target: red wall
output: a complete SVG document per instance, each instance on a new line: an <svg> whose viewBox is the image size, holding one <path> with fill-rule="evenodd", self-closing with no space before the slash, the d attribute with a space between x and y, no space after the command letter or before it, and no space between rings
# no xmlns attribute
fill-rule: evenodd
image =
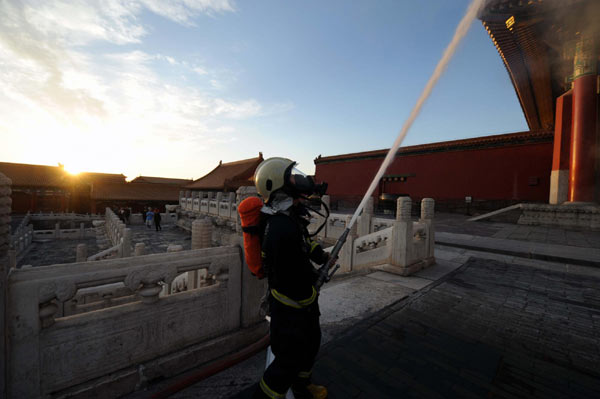
<svg viewBox="0 0 600 399"><path fill-rule="evenodd" d="M407 194L413 198L431 197L435 199L462 199L466 196L471 196L475 199L493 199L539 201L548 202L552 158L553 142L479 149L430 153L397 157L385 174L405 174L414 173L415 177L408 177L406 182L387 182L385 192L395 194ZM383 159L354 160L332 163L316 163L316 181L325 181L329 183L328 193L333 198L363 196ZM530 176L539 178L538 184L530 187ZM378 189L374 195L379 195Z"/></svg>

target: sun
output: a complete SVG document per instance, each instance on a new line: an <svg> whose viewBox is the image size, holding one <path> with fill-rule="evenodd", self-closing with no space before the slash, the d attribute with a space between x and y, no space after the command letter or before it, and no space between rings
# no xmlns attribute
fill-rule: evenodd
<svg viewBox="0 0 600 399"><path fill-rule="evenodd" d="M64 168L64 170L68 173L73 176L76 176L85 171L84 170L84 169L75 165L65 165Z"/></svg>

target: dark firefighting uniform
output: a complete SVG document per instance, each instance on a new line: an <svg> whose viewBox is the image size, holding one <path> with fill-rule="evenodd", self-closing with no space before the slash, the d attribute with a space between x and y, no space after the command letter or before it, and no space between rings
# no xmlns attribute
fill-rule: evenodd
<svg viewBox="0 0 600 399"><path fill-rule="evenodd" d="M293 383L295 387L309 384L313 365L320 346L321 334L319 319L318 295L314 287L317 277L316 270L309 260L322 265L329 257L319 245L308 237L305 220L298 215L303 209L293 206L289 215L279 213L268 217L262 242L263 263L268 279L270 292L269 301L271 319L270 330L271 346L275 359L266 370L259 384L257 394L272 398L282 398Z"/></svg>

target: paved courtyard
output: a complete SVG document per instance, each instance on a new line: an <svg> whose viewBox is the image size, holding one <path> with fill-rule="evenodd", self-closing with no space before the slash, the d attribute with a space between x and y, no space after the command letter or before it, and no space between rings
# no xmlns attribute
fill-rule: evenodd
<svg viewBox="0 0 600 399"><path fill-rule="evenodd" d="M19 262L19 266L24 265L40 266L75 262L77 245L83 243L87 245L88 257L101 251L97 246L95 238L85 238L87 239L59 240L44 239L34 241L30 249L21 262ZM127 227L132 229L132 239L133 245L140 242L145 244L145 254L163 253L167 251L167 247L171 244L182 245L185 251L191 249L191 234L173 224L164 225L160 232L155 231L154 226L150 229L143 225L128 225Z"/></svg>
<svg viewBox="0 0 600 399"><path fill-rule="evenodd" d="M356 325L348 334L324 347L314 372L330 387L330 398L459 397L541 397L591 398L600 396L600 270L584 267L568 272L558 267L547 269L487 259L471 258L463 267L431 288L422 291L407 300L401 301Z"/></svg>

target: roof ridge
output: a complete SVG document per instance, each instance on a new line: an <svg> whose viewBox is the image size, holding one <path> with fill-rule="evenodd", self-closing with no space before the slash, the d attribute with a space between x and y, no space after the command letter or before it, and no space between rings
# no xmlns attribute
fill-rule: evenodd
<svg viewBox="0 0 600 399"><path fill-rule="evenodd" d="M465 145L497 141L508 140L512 138L543 137L547 135L551 136L555 133L550 130L542 130L527 131L510 133L504 133L495 135L481 136L470 138L454 140L444 141L406 146L399 147L397 153L408 152L420 149L428 149L459 145ZM315 159L315 162L324 161L331 159L345 158L358 156L371 155L375 155L381 153L386 153L390 148L382 149L343 154L327 156L324 157L320 156Z"/></svg>

